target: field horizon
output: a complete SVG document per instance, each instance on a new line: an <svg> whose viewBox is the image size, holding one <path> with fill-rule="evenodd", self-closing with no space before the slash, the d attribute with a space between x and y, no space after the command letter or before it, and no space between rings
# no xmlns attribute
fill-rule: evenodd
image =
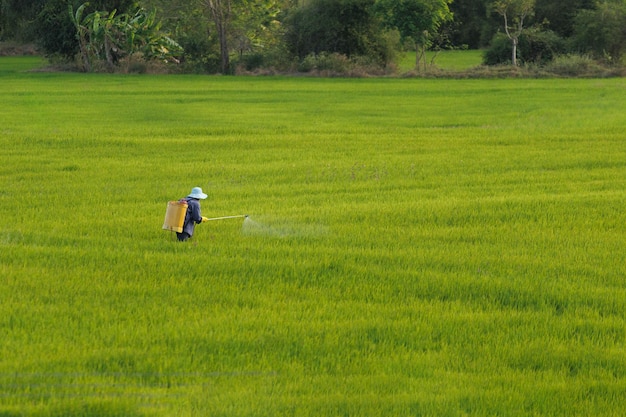
<svg viewBox="0 0 626 417"><path fill-rule="evenodd" d="M25 61L0 59L0 146L0 241L0 416L494 416L619 416L626 387L626 239L624 234L626 193L626 83L625 79L523 80L328 79L286 77L152 76L23 72ZM210 196L200 204L206 217L248 214L250 219L229 219L198 225L192 241L181 244L161 228L168 201L184 197L197 185Z"/></svg>

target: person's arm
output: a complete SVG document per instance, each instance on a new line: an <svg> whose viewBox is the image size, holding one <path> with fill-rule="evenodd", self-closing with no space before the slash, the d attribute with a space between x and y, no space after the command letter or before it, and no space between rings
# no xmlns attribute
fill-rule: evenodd
<svg viewBox="0 0 626 417"><path fill-rule="evenodd" d="M195 202L191 203L191 219L197 224L201 223L202 221L200 206L198 202Z"/></svg>

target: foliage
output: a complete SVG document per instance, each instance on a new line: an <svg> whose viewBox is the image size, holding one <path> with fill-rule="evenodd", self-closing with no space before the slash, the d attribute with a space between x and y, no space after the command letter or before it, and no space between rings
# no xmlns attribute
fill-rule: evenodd
<svg viewBox="0 0 626 417"><path fill-rule="evenodd" d="M104 61L111 68L118 63L120 59L125 57L129 59L139 52L143 59L176 60L175 55L179 53L181 49L179 45L168 36L160 31L160 23L156 19L156 10L148 11L141 8L131 13L117 14L116 10L109 12L96 11L83 17L84 10L88 3L84 3L75 11L69 5L69 12L76 29L76 35L79 42L81 56L85 71L92 71L94 60Z"/></svg>
<svg viewBox="0 0 626 417"><path fill-rule="evenodd" d="M33 42L36 38L36 28L32 23L36 18L38 14L45 4L45 0L0 0L0 41L7 40L11 40L21 42Z"/></svg>
<svg viewBox="0 0 626 417"><path fill-rule="evenodd" d="M544 65L557 56L565 53L567 49L566 42L552 31L546 30L540 30L536 28L531 28L522 32L518 38L519 55L524 56L523 63L530 63ZM487 65L497 65L511 62L512 50L512 46L509 38L503 34L499 34L494 37L491 43L490 47L485 50L483 63Z"/></svg>
<svg viewBox="0 0 626 417"><path fill-rule="evenodd" d="M377 0L377 5L383 17L385 24L389 27L398 30L403 39L411 40L414 43L416 51L416 57L415 68L419 68L420 61L423 57L426 49L430 47L441 25L445 22L453 18L448 6L451 0Z"/></svg>
<svg viewBox="0 0 626 417"><path fill-rule="evenodd" d="M190 73L218 73L220 69L220 56L219 45L212 21L207 17L205 8L196 2L180 1L163 1L151 0L146 3L146 7L158 9L158 13L163 19L163 27L166 32L171 33L173 38L180 44L182 49L180 71Z"/></svg>
<svg viewBox="0 0 626 417"><path fill-rule="evenodd" d="M426 56L426 60L433 63L437 68L448 71L464 71L482 64L483 52L479 50L444 50L442 51L427 51ZM399 68L400 72L404 72L414 70L414 57L412 52L408 52L401 61Z"/></svg>
<svg viewBox="0 0 626 417"><path fill-rule="evenodd" d="M488 3L484 0L465 0L463 1L454 1L450 3L449 7L453 17L453 32L451 37L453 44L457 47L461 47L466 44L469 49L479 49L488 45L497 29L500 25L500 20L492 19L488 11Z"/></svg>
<svg viewBox="0 0 626 417"><path fill-rule="evenodd" d="M128 24L134 17L148 21L155 18L149 13L133 16L139 10L156 10L159 17L159 32L168 36L161 41L145 39L145 55L164 59L173 48L179 50L175 57L181 61L180 72L238 73L250 71L266 72L291 70L306 57L324 52L373 63L386 72L397 64L398 53L414 49L416 66L423 62L425 68L433 68L424 58L427 50L478 48L500 49L498 31L506 33L510 42L510 62L544 62L555 53L587 54L606 64L621 65L624 54L626 5L623 0L470 0L452 2L445 0L179 0L92 0L82 13L83 18L97 12L101 15L91 21L95 45L90 51L99 68L116 68L122 60L128 66L133 65L124 49L140 50L144 47L130 45L115 23L123 16L128 16ZM72 60L80 51L80 43L76 36L77 30L67 13L68 4L75 12L81 5L80 0L0 0L0 39L22 42L35 38L46 56ZM561 39L565 41L567 51L562 50ZM102 25L93 30L97 20ZM525 38L528 45L521 45Z"/></svg>
<svg viewBox="0 0 626 417"><path fill-rule="evenodd" d="M238 54L239 62L243 59L244 54L249 53L260 57L262 52L267 51L269 56L281 49L280 42L282 31L282 27L279 16L282 11L282 0L202 0L203 7L212 22L218 47L220 66L220 72L224 74L232 73L231 56L234 52Z"/></svg>
<svg viewBox="0 0 626 417"><path fill-rule="evenodd" d="M377 76L386 74L385 69L380 66L378 62L373 61L364 56L359 56L349 57L336 53L321 52L320 54L311 54L300 61L297 67L297 71L312 74L326 76L352 76L356 77Z"/></svg>
<svg viewBox="0 0 626 417"><path fill-rule="evenodd" d="M550 30L545 30L534 27L525 31L522 41L522 54L525 58L525 62L530 62L542 65L552 61L555 57L565 53L567 49L566 41L559 36L554 32Z"/></svg>
<svg viewBox="0 0 626 417"><path fill-rule="evenodd" d="M388 42L390 38L387 33L383 32L379 21L374 12L374 0L312 0L300 6L290 13L286 21L286 31L285 38L290 52L300 60L312 54L317 55L323 52L344 55L349 58L360 56L368 56L383 66L389 63L394 54L389 49L395 47Z"/></svg>
<svg viewBox="0 0 626 417"><path fill-rule="evenodd" d="M86 5L80 13L84 17L97 10L114 10L119 14L124 12L135 5L135 1L131 0L93 0L87 3L77 0L47 0L44 7L39 13L35 22L37 36L38 42L47 56L59 56L68 60L72 60L76 54L80 52L79 41L77 38L77 27L74 21L76 17L75 12L84 4ZM68 7L71 7L74 12L68 15Z"/></svg>
<svg viewBox="0 0 626 417"><path fill-rule="evenodd" d="M597 7L592 10L583 10L579 12L575 20L574 37L574 43L579 50L590 53L608 63L619 64L626 50L626 1L622 0L604 0L598 2Z"/></svg>
<svg viewBox="0 0 626 417"><path fill-rule="evenodd" d="M548 64L547 68L551 73L562 76L567 76L571 77L575 76L582 77L600 77L606 71L597 64L590 56L584 55L566 54L557 56Z"/></svg>
<svg viewBox="0 0 626 417"><path fill-rule="evenodd" d="M233 49L237 52L240 57L249 52L258 52L274 48L280 42L282 34L282 24L279 20L282 10L278 0L259 0L253 1L249 0L240 6L238 13L237 19L234 23L231 36L234 45Z"/></svg>
<svg viewBox="0 0 626 417"><path fill-rule="evenodd" d="M131 56L137 52L141 53L142 57L149 60L154 59L164 61L172 60L178 63L176 56L182 52L180 45L161 30L161 22L156 19L156 10L147 11L144 9L138 9L132 14L125 14L120 17L120 34L125 41L123 44L126 55Z"/></svg>
<svg viewBox="0 0 626 417"><path fill-rule="evenodd" d="M79 51L79 43L76 37L76 28L68 12L68 4L63 0L52 0L46 2L45 6L39 14L37 18L37 31L38 43L46 56L53 57L58 56L71 61ZM76 2L70 4L77 5Z"/></svg>
<svg viewBox="0 0 626 417"><path fill-rule="evenodd" d="M232 5L236 3L237 0L202 0L202 3L212 17L214 23L219 45L220 57L220 71L224 74L230 73L230 50L231 50L228 37L231 26L231 21L233 17L233 10Z"/></svg>
<svg viewBox="0 0 626 417"><path fill-rule="evenodd" d="M523 32L525 20L529 17L533 15L534 11L535 0L496 0L493 5L494 10L504 18L504 29L506 36L510 39L512 47L511 50L511 62L513 66L517 66L517 61L519 38Z"/></svg>
<svg viewBox="0 0 626 417"><path fill-rule="evenodd" d="M120 75L12 72L1 58L0 168L0 415L31 417L56 416L497 416L616 416L622 412L626 373L623 351L626 334L625 179L626 143L623 139L626 111L623 79L565 80L442 80L269 77L126 76ZM259 228L235 220L200 224L190 245L177 244L161 227L167 202L187 194L196 184L210 191L201 208L207 217L247 213Z"/></svg>
<svg viewBox="0 0 626 417"><path fill-rule="evenodd" d="M284 2L280 0L248 0L247 3L241 5L237 14L237 18L233 23L232 32L230 37L236 56L236 65L243 63L248 70L262 67L271 68L287 68L291 63L290 55L284 42L284 34L285 28L283 22L286 10Z"/></svg>
<svg viewBox="0 0 626 417"><path fill-rule="evenodd" d="M568 38L573 35L576 15L582 10L595 9L596 0L536 0L535 9L535 15L536 21L547 29L554 32L563 38Z"/></svg>

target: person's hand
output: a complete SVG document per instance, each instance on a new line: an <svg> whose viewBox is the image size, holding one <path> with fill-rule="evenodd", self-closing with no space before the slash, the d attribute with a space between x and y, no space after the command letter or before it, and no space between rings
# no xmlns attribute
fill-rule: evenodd
<svg viewBox="0 0 626 417"><path fill-rule="evenodd" d="M202 216L202 222L205 222L209 220L207 217Z"/></svg>

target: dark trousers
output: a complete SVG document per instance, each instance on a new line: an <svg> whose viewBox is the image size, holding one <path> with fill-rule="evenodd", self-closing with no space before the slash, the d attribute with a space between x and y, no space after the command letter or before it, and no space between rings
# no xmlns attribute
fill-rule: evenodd
<svg viewBox="0 0 626 417"><path fill-rule="evenodd" d="M189 234L185 232L180 232L182 233L176 233L177 235L178 241L185 241L189 239L190 237L190 235Z"/></svg>

